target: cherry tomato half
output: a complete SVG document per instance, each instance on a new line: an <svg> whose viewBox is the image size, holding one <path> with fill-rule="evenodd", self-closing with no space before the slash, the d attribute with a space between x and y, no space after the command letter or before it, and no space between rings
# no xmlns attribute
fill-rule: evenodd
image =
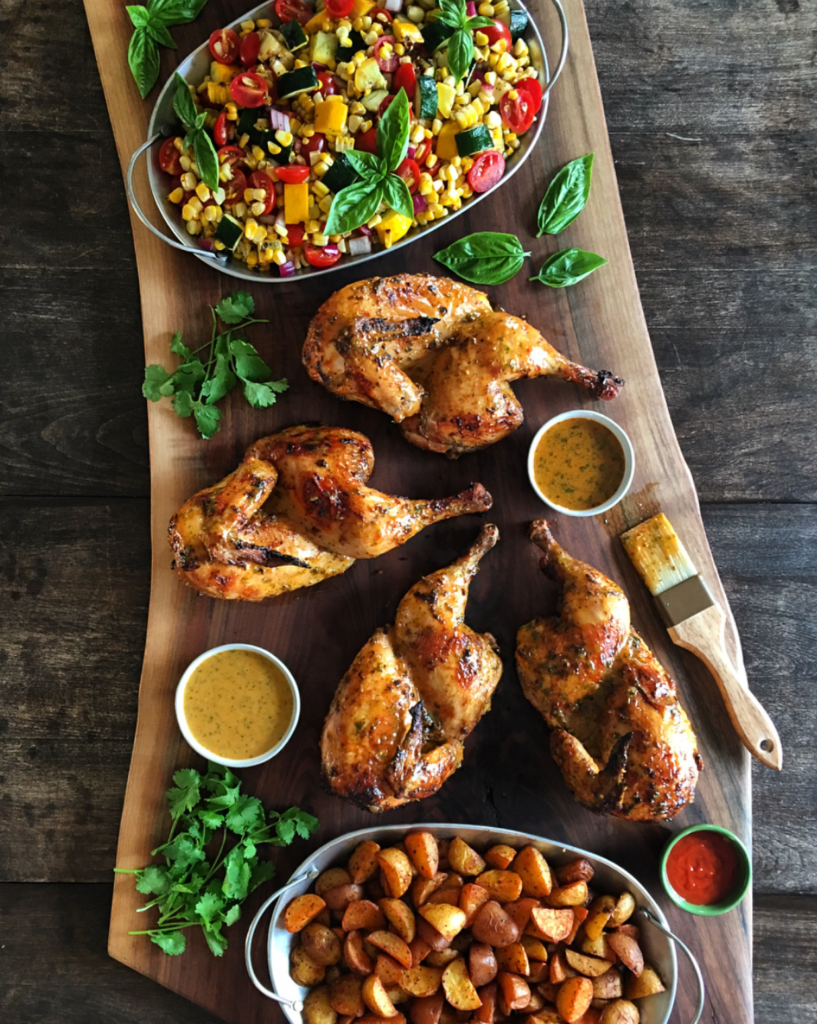
<svg viewBox="0 0 817 1024"><path fill-rule="evenodd" d="M338 93L339 89L338 85L333 75L329 72L325 71L320 71L317 75L319 83L319 90L324 98Z"/></svg>
<svg viewBox="0 0 817 1024"><path fill-rule="evenodd" d="M487 191L496 185L502 178L505 168L505 161L503 156L495 150L488 150L477 157L467 176L468 183L475 192L482 193Z"/></svg>
<svg viewBox="0 0 817 1024"><path fill-rule="evenodd" d="M493 19L493 25L487 27L483 27L475 30L482 33L487 37L489 46L492 46L501 39L506 41L505 51L508 52L512 49L512 39L510 29L500 21Z"/></svg>
<svg viewBox="0 0 817 1024"><path fill-rule="evenodd" d="M515 84L514 88L518 90L522 90L528 93L531 99L533 107L535 113L538 112L541 106L543 97L543 91L541 86L535 78L527 78Z"/></svg>
<svg viewBox="0 0 817 1024"><path fill-rule="evenodd" d="M288 244L292 247L297 247L301 245L305 236L305 229L303 224L286 224Z"/></svg>
<svg viewBox="0 0 817 1024"><path fill-rule="evenodd" d="M400 57L395 51L396 40L394 36L385 34L380 36L375 43L372 51L372 55L381 71L391 73L396 71L400 63ZM390 52L388 56L381 56L381 50L385 47L390 47Z"/></svg>
<svg viewBox="0 0 817 1024"><path fill-rule="evenodd" d="M228 140L228 133L229 123L225 111L222 111L216 119L213 129L214 138L216 145L222 147L226 145Z"/></svg>
<svg viewBox="0 0 817 1024"><path fill-rule="evenodd" d="M336 244L329 244L323 247L319 247L308 243L304 248L304 254L307 261L311 265L315 267L327 267L333 265L340 259L341 253Z"/></svg>
<svg viewBox="0 0 817 1024"><path fill-rule="evenodd" d="M402 88L406 93L409 100L413 100L416 89L416 73L413 67L410 63L401 63L394 74L392 82L392 87L397 94Z"/></svg>
<svg viewBox="0 0 817 1024"><path fill-rule="evenodd" d="M242 72L231 81L229 88L232 99L241 106L248 108L256 108L270 102L269 85L259 74L252 72Z"/></svg>
<svg viewBox="0 0 817 1024"><path fill-rule="evenodd" d="M354 6L354 0L325 0L325 10L334 18L344 18L350 14Z"/></svg>
<svg viewBox="0 0 817 1024"><path fill-rule="evenodd" d="M382 100L378 110L378 115L382 117L391 104L396 99L396 95L389 95ZM410 121L414 119L414 113L412 107L409 106Z"/></svg>
<svg viewBox="0 0 817 1024"><path fill-rule="evenodd" d="M317 132L302 142L301 153L318 153L324 151L326 144L326 136L322 133Z"/></svg>
<svg viewBox="0 0 817 1024"><path fill-rule="evenodd" d="M289 165L276 168L277 177L283 182L288 184L301 183L307 181L311 169L307 166L301 165Z"/></svg>
<svg viewBox="0 0 817 1024"><path fill-rule="evenodd" d="M375 7L368 12L370 17L374 20L393 22L393 16L387 9L380 7Z"/></svg>
<svg viewBox="0 0 817 1024"><path fill-rule="evenodd" d="M158 160L160 168L167 173L173 175L177 175L181 174L180 154L175 145L175 139L172 137L165 140L160 148L158 156Z"/></svg>
<svg viewBox="0 0 817 1024"><path fill-rule="evenodd" d="M406 184L412 193L416 192L419 186L420 176L420 169L416 161L410 158L405 158L397 167L395 173L406 182Z"/></svg>
<svg viewBox="0 0 817 1024"><path fill-rule="evenodd" d="M244 202L244 192L247 187L247 181L243 171L236 167L233 167L231 180L223 183L225 193L224 206L231 206L240 201Z"/></svg>
<svg viewBox="0 0 817 1024"><path fill-rule="evenodd" d="M416 150L414 158L419 165L422 166L432 151L433 145L433 139L424 139L423 141Z"/></svg>
<svg viewBox="0 0 817 1024"><path fill-rule="evenodd" d="M357 136L355 142L355 149L375 154L377 153L377 132L374 127Z"/></svg>
<svg viewBox="0 0 817 1024"><path fill-rule="evenodd" d="M249 68L257 63L260 46L260 37L258 33L253 31L241 37L239 49L239 58L241 63L245 68Z"/></svg>
<svg viewBox="0 0 817 1024"><path fill-rule="evenodd" d="M256 171L249 176L248 183L248 187L252 189L264 190L264 199L255 201L263 202L265 207L261 215L266 215L270 213L275 206L276 196L274 184L269 175L262 171Z"/></svg>
<svg viewBox="0 0 817 1024"><path fill-rule="evenodd" d="M233 64L239 52L239 36L231 29L222 29L212 32L209 42L209 47L211 54L216 61L223 64Z"/></svg>
<svg viewBox="0 0 817 1024"><path fill-rule="evenodd" d="M283 24L292 20L296 20L302 25L306 24L312 16L313 12L302 0L276 0L275 5L275 13Z"/></svg>
<svg viewBox="0 0 817 1024"><path fill-rule="evenodd" d="M524 90L511 90L503 95L500 101L500 113L504 124L513 132L520 135L527 131L533 123L535 111L532 99L529 93Z"/></svg>
<svg viewBox="0 0 817 1024"><path fill-rule="evenodd" d="M224 145L217 151L217 155L220 165L227 163L234 167L238 162L246 159L246 155L242 149L234 145Z"/></svg>

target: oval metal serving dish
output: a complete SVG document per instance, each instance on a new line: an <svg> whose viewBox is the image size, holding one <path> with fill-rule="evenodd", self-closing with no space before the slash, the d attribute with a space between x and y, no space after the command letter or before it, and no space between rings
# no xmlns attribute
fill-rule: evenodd
<svg viewBox="0 0 817 1024"><path fill-rule="evenodd" d="M425 830L440 839L458 836L479 850L496 843L518 846L530 844L537 848L554 867L581 856L590 861L595 869L593 886L601 893L617 894L626 889L636 898L637 911L646 910L665 928L667 923L663 913L646 889L630 874L607 859L569 845L553 842L531 834L503 829L475 827L465 825L423 823L369 828L347 834L324 845L307 858L293 874L293 878L345 864L355 847L364 839L372 839L384 845L397 841L408 831ZM288 888L277 897L273 906L267 944L267 961L274 991L282 1002L282 1010L293 1024L303 1024L302 1014L289 1003L301 1002L309 990L296 984L289 975L289 954L298 937L287 933L282 924L283 911L294 897L307 891L315 881L313 875ZM667 1024L675 1001L677 982L677 956L672 942L656 927L643 924L640 942L647 960L655 966L667 989L640 1002L641 1024ZM261 908L247 937L249 967L249 950L256 924L265 908ZM251 970L251 975L256 986L265 991Z"/></svg>
<svg viewBox="0 0 817 1024"><path fill-rule="evenodd" d="M130 202L143 224L166 243L191 253L204 262L233 277L252 282L275 283L294 279L281 277L273 272L263 274L252 270L238 260L202 250L186 231L178 207L167 199L167 177L159 168L152 148L177 121L173 108L174 81L172 76L165 84L156 103L149 123L148 139L133 155L126 176L126 186ZM405 238L387 250L377 245L371 253L354 256L346 255L332 267L322 269L310 267L299 269L293 278L324 274L373 259L387 251L400 249L464 212L498 188L502 188L528 157L540 138L548 109L549 91L560 73L567 55L568 33L564 11L559 0L551 0L558 12L562 31L561 50L554 73L550 75L545 47L537 26L521 0L509 0L511 8L525 10L530 16L523 36L530 50L531 65L545 91L542 107L535 124L522 138L520 147L507 161L505 174L495 188L471 198L457 211L424 227L413 227ZM153 198L175 240L169 238L153 225L139 206L133 187L133 174L137 160L146 151L148 155L148 177ZM196 84L207 74L210 62L208 39L177 66L177 70L188 82ZM268 2L251 9L225 27L236 28L243 21L274 16L274 6Z"/></svg>

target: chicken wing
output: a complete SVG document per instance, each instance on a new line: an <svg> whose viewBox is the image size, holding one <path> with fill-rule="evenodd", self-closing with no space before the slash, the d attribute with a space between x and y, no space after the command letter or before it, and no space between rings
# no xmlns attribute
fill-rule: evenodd
<svg viewBox="0 0 817 1024"><path fill-rule="evenodd" d="M613 399L624 382L607 371L592 371L563 357L532 327L514 315L492 311L487 295L454 281L423 275L403 275L360 281L335 293L319 310L311 324L301 357L310 377L340 397L356 401L388 413L413 445L453 456L491 445L516 429L523 421L523 411L509 384L524 377L556 376L587 388L596 398Z"/></svg>
<svg viewBox="0 0 817 1024"><path fill-rule="evenodd" d="M593 810L636 821L667 821L693 800L701 762L691 725L678 700L675 683L630 624L629 602L618 586L595 569L569 556L555 541L545 520L534 521L530 538L543 550L542 571L562 585L560 611L557 617L533 620L518 631L516 660L523 691L551 729L551 751L577 801Z"/></svg>
<svg viewBox="0 0 817 1024"><path fill-rule="evenodd" d="M314 584L346 571L357 558L373 558L402 544L429 524L461 514L487 511L492 499L481 483L454 497L416 501L385 494L365 486L375 464L371 444L363 434L337 428L296 426L259 440L247 450L243 463L224 480L195 494L170 521L169 538L179 576L193 588L212 597L255 601Z"/></svg>
<svg viewBox="0 0 817 1024"><path fill-rule="evenodd" d="M401 599L394 626L380 628L362 648L336 690L323 730L321 748L324 779L331 791L370 811L382 811L434 794L462 762L463 741L487 711L503 668L493 636L475 633L463 622L468 590L483 555L494 546L500 533L495 526L487 525L469 551L451 565L423 578Z"/></svg>

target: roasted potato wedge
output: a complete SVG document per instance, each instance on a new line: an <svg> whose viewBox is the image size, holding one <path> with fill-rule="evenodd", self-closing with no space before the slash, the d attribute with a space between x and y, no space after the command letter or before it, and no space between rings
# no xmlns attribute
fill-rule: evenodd
<svg viewBox="0 0 817 1024"><path fill-rule="evenodd" d="M471 980L465 960L458 958L450 963L444 970L442 976L442 985L447 1000L456 1010L472 1011L481 1006L481 1001Z"/></svg>
<svg viewBox="0 0 817 1024"><path fill-rule="evenodd" d="M497 950L496 957L499 970L519 975L527 978L530 973L530 963L524 945L519 941Z"/></svg>
<svg viewBox="0 0 817 1024"><path fill-rule="evenodd" d="M434 995L412 999L409 1009L409 1016L412 1024L439 1024L445 998L443 991L439 989Z"/></svg>
<svg viewBox="0 0 817 1024"><path fill-rule="evenodd" d="M607 936L610 946L625 966L638 978L642 973L644 968L644 957L638 942L629 935L615 930Z"/></svg>
<svg viewBox="0 0 817 1024"><path fill-rule="evenodd" d="M478 912L474 919L472 927L472 934L477 941L499 948L506 946L519 940L519 929L514 921L501 905L495 901L488 901Z"/></svg>
<svg viewBox="0 0 817 1024"><path fill-rule="evenodd" d="M507 869L513 861L517 852L514 848L503 844L498 844L493 846L485 853L484 858L486 862L490 867L502 870Z"/></svg>
<svg viewBox="0 0 817 1024"><path fill-rule="evenodd" d="M564 951L560 949L552 955L549 961L549 978L552 984L559 985L567 979L577 976L578 972L573 969L567 962L564 955Z"/></svg>
<svg viewBox="0 0 817 1024"><path fill-rule="evenodd" d="M475 942L471 946L468 952L468 958L469 974L474 985L479 989L494 981L498 972L498 962L494 950L490 945L485 943Z"/></svg>
<svg viewBox="0 0 817 1024"><path fill-rule="evenodd" d="M369 840L364 840L356 848L352 854L348 863L348 870L352 883L361 884L369 881L378 871L377 854L381 848L376 842Z"/></svg>
<svg viewBox="0 0 817 1024"><path fill-rule="evenodd" d="M349 882L324 891L323 897L328 908L342 916L349 904L357 901L361 901L364 894L362 886Z"/></svg>
<svg viewBox="0 0 817 1024"><path fill-rule="evenodd" d="M465 913L466 918L464 927L469 928L472 924L474 919L480 908L491 898L488 891L479 884L467 883L459 891L458 906Z"/></svg>
<svg viewBox="0 0 817 1024"><path fill-rule="evenodd" d="M522 879L517 872L498 869L490 869L480 874L476 880L476 884L487 890L490 898L502 903L513 902L521 897L522 889Z"/></svg>
<svg viewBox="0 0 817 1024"><path fill-rule="evenodd" d="M498 1014L498 987L495 982L486 985L478 989L478 995L481 1001L481 1006L474 1011L474 1020L482 1024L495 1024Z"/></svg>
<svg viewBox="0 0 817 1024"><path fill-rule="evenodd" d="M363 981L362 990L362 995L365 1005L375 1014L380 1017L392 1018L396 1016L398 1012L388 994L379 977L375 974L371 974Z"/></svg>
<svg viewBox="0 0 817 1024"><path fill-rule="evenodd" d="M439 848L436 840L430 833L421 831L407 834L404 841L407 853L420 876L429 880L434 878L437 872L439 863Z"/></svg>
<svg viewBox="0 0 817 1024"><path fill-rule="evenodd" d="M622 999L618 999L605 1006L601 1014L601 1024L640 1024L640 1013L638 1009L632 1002Z"/></svg>
<svg viewBox="0 0 817 1024"><path fill-rule="evenodd" d="M599 977L609 971L611 965L607 960L583 954L568 948L564 953L567 963L580 974L592 978Z"/></svg>
<svg viewBox="0 0 817 1024"><path fill-rule="evenodd" d="M417 919L417 936L426 943L430 947L432 951L438 951L446 949L451 945L451 940L442 935L423 917L421 912Z"/></svg>
<svg viewBox="0 0 817 1024"><path fill-rule="evenodd" d="M400 984L403 991L414 997L422 998L434 995L440 987L443 971L444 970L430 966L418 965L403 972Z"/></svg>
<svg viewBox="0 0 817 1024"><path fill-rule="evenodd" d="M574 915L570 908L557 909L542 907L532 909L530 923L527 930L536 937L548 942L562 942L567 938L572 930L574 922Z"/></svg>
<svg viewBox="0 0 817 1024"><path fill-rule="evenodd" d="M412 953L407 943L401 938L397 934L383 930L377 930L367 935L366 940L377 949L391 957L403 968L410 968L412 964Z"/></svg>
<svg viewBox="0 0 817 1024"><path fill-rule="evenodd" d="M336 1024L338 1016L337 1012L331 1004L329 986L323 985L310 991L304 999L303 1018L306 1024Z"/></svg>
<svg viewBox="0 0 817 1024"><path fill-rule="evenodd" d="M594 877L594 870L589 861L584 858L580 858L569 862L555 869L555 874L558 885L566 885L576 881L583 881L588 882Z"/></svg>
<svg viewBox="0 0 817 1024"><path fill-rule="evenodd" d="M456 906L445 903L438 904L425 904L419 911L420 915L441 935L450 942L464 927L465 919L465 913Z"/></svg>
<svg viewBox="0 0 817 1024"><path fill-rule="evenodd" d="M314 893L307 893L294 898L287 907L284 914L284 926L287 932L292 933L299 932L321 913L326 906L324 899Z"/></svg>
<svg viewBox="0 0 817 1024"><path fill-rule="evenodd" d="M334 931L324 925L312 922L301 931L301 943L303 947L315 962L325 967L339 963L342 957L342 943Z"/></svg>
<svg viewBox="0 0 817 1024"><path fill-rule="evenodd" d="M529 960L545 963L548 959L548 952L542 941L533 936L523 934L520 937L520 942L524 948Z"/></svg>
<svg viewBox="0 0 817 1024"><path fill-rule="evenodd" d="M639 999L665 991L665 987L655 969L649 965L644 965L642 972L639 976L627 975L624 980L624 996L629 1000Z"/></svg>
<svg viewBox="0 0 817 1024"><path fill-rule="evenodd" d="M385 918L404 942L411 943L416 935L416 922L415 917L409 906L401 900L386 897L379 901L379 907Z"/></svg>
<svg viewBox="0 0 817 1024"><path fill-rule="evenodd" d="M440 951L432 950L428 955L425 962L429 966L443 969L453 960L461 957L463 954L452 946L448 948Z"/></svg>
<svg viewBox="0 0 817 1024"><path fill-rule="evenodd" d="M330 1002L332 1006L340 1015L356 1017L364 1015L365 1007L362 997L362 988L363 982L361 978L354 974L345 974L330 985Z"/></svg>
<svg viewBox="0 0 817 1024"><path fill-rule="evenodd" d="M368 931L385 928L386 924L386 917L378 905L369 900L361 899L353 901L346 906L341 923L342 929L346 932L358 930Z"/></svg>
<svg viewBox="0 0 817 1024"><path fill-rule="evenodd" d="M531 897L540 898L549 895L553 887L553 879L550 867L542 854L532 846L525 846L517 855L512 863L512 870L518 874L522 881L524 894Z"/></svg>
<svg viewBox="0 0 817 1024"><path fill-rule="evenodd" d="M556 999L556 1007L559 1013L568 1024L572 1024L580 1019L590 1007L593 999L593 989L592 982L587 978L579 976L574 978L567 979L559 988Z"/></svg>
<svg viewBox="0 0 817 1024"><path fill-rule="evenodd" d="M404 895L408 890L414 876L413 866L406 852L396 847L392 847L380 851L377 855L377 861L381 869L384 888L387 896L398 898Z"/></svg>
<svg viewBox="0 0 817 1024"><path fill-rule="evenodd" d="M479 875L485 870L486 864L483 858L471 847L457 836L452 841L448 851L448 859L451 866L455 871L466 877Z"/></svg>
<svg viewBox="0 0 817 1024"><path fill-rule="evenodd" d="M339 886L348 884L352 882L351 874L345 869L340 867L334 867L322 872L317 878L314 884L314 890L317 895L322 896L330 890Z"/></svg>
<svg viewBox="0 0 817 1024"><path fill-rule="evenodd" d="M567 907L580 906L584 904L588 895L588 890L587 883L583 881L578 881L554 888L546 899L547 904L552 907Z"/></svg>
<svg viewBox="0 0 817 1024"><path fill-rule="evenodd" d="M412 881L410 888L410 897L416 909L424 904L432 894L442 888L446 883L448 876L448 872L437 871L432 879L427 879L420 875Z"/></svg>
<svg viewBox="0 0 817 1024"><path fill-rule="evenodd" d="M610 967L605 973L592 979L593 985L594 999L598 999L609 1000L623 997L623 981L620 971L614 967Z"/></svg>
<svg viewBox="0 0 817 1024"><path fill-rule="evenodd" d="M636 903L635 899L631 893L624 891L619 895L614 909L609 921L609 926L616 928L625 924L633 914L636 908Z"/></svg>
<svg viewBox="0 0 817 1024"><path fill-rule="evenodd" d="M500 995L510 1011L526 1009L530 1001L530 987L524 978L506 971L500 971L497 977Z"/></svg>
<svg viewBox="0 0 817 1024"><path fill-rule="evenodd" d="M531 910L535 907L539 907L543 904L537 899L523 896L519 899L510 903L504 904L504 909L513 920L521 932L525 930L530 921Z"/></svg>
<svg viewBox="0 0 817 1024"><path fill-rule="evenodd" d="M326 968L322 965L316 963L309 955L303 946L298 945L292 948L290 955L290 976L296 984L308 987L314 987L323 983L325 976Z"/></svg>
<svg viewBox="0 0 817 1024"><path fill-rule="evenodd" d="M404 972L404 967L399 964L389 956L380 953L376 958L374 972L380 979L385 989L389 992L396 987L400 987L400 983Z"/></svg>
<svg viewBox="0 0 817 1024"><path fill-rule="evenodd" d="M586 936L591 939L597 939L608 924L610 918L616 906L616 899L611 896L605 895L596 898L588 909L588 916L584 923L584 931Z"/></svg>
<svg viewBox="0 0 817 1024"><path fill-rule="evenodd" d="M366 950L362 933L357 931L353 931L348 933L344 942L343 953L344 961L351 971L356 974L364 976L370 974L374 969L374 964L372 958Z"/></svg>

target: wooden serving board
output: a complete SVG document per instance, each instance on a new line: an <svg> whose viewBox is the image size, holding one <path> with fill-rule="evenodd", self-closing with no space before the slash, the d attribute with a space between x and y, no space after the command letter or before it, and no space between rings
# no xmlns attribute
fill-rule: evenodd
<svg viewBox="0 0 817 1024"><path fill-rule="evenodd" d="M243 774L246 787L276 809L295 803L316 812L322 824L314 844L374 822L372 817L322 792L317 741L334 688L355 654L377 626L391 621L400 596L421 576L449 562L469 546L481 524L472 516L437 524L383 558L358 562L345 575L263 605L249 605L197 597L171 572L166 532L169 517L188 496L234 469L250 442L287 425L314 420L363 430L373 441L377 462L372 484L393 493L427 497L453 494L477 480L495 496L489 519L500 526L501 542L486 558L472 589L467 621L496 635L507 667L490 711L468 742L464 764L436 797L387 815L385 822L458 821L527 830L608 856L636 874L661 899L673 927L698 955L708 981L705 1021L751 1022L751 903L714 920L685 915L659 894L658 856L670 832L699 821L716 821L751 843L750 760L737 740L711 677L693 657L671 645L648 596L620 546L619 533L661 508L666 512L726 609L727 605L703 530L694 486L673 432L640 305L584 12L580 0L565 0L572 40L568 65L553 94L542 142L510 184L425 240L369 263L369 273L439 272L431 254L465 233L485 229L514 231L535 256L509 284L489 290L493 302L529 319L558 348L591 367L611 369L628 381L619 399L603 408L628 430L637 451L633 491L620 506L602 517L574 519L552 515L557 537L567 549L621 581L631 600L634 622L678 681L706 763L695 804L668 826L638 825L599 818L574 804L549 754L547 730L523 698L512 663L516 628L553 607L554 591L537 570L539 554L526 538L529 522L546 513L525 478L530 437L547 417L590 403L573 385L544 380L522 382L517 389L526 413L525 425L499 445L456 461L412 448L382 413L338 401L309 380L300 365L300 350L310 318L328 294L362 274L347 270L315 280L251 287L259 313L271 326L252 328L252 338L277 375L287 375L292 387L272 410L252 411L239 400L229 406L222 432L206 443L163 402L149 407L152 496L153 568L149 619L135 742L122 819L117 864L142 867L169 827L162 795L175 768L197 761L176 727L172 694L183 669L199 652L228 641L252 642L274 651L288 663L300 685L304 708L295 738L277 759ZM244 920L229 930L230 950L217 962L196 936L182 958L168 958L144 937L128 937L128 930L145 926L131 876L116 876L109 944L110 955L231 1022L283 1020L279 1010L251 986L241 961L245 926L264 891L250 900ZM208 331L208 305L236 288L236 281L159 242L132 217L141 289L146 361L170 364L169 338L179 328L190 342ZM130 28L123 4L110 0L84 0L122 166L145 137L151 103L141 102L125 61ZM570 159L591 151L596 154L592 196L586 212L558 239L534 239L537 203L553 173ZM526 280L552 251L573 244L607 256L610 264L571 290L552 290ZM243 0L211 0L195 24L172 30L182 56L245 9ZM692 974L682 961L674 1022L691 1020L695 994ZM534 10L553 59L558 48L558 25L550 4L537 0ZM282 879L308 851L304 843L276 854ZM164 49L161 82L171 72L176 55ZM142 170L144 208L152 208Z"/></svg>

